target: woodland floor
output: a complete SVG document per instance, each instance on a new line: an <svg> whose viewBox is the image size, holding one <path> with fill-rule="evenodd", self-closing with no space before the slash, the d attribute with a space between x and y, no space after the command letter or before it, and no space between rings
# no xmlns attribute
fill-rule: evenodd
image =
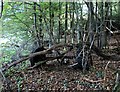
<svg viewBox="0 0 120 92"><path fill-rule="evenodd" d="M54 61L50 64L49 64L42 69L37 69L27 70L27 69L20 71L18 71L11 76L6 77L11 81L10 84L10 88L15 92L20 89L21 90L27 91L48 90L85 90L112 90L114 86L116 76L115 71L116 73L116 69L120 69L120 61L111 61L103 60L99 57L94 54L92 54L93 61L93 65L90 70L91 71L87 71L89 72L84 73L80 70L69 69L67 66L69 65L63 65L61 66L58 62L54 62ZM15 78L15 77L19 77L19 79L17 82ZM114 51L110 52L106 52L109 53L114 53ZM110 40L113 42L116 42L112 40ZM21 81L20 79L21 77ZM106 80L103 80L104 79Z"/></svg>

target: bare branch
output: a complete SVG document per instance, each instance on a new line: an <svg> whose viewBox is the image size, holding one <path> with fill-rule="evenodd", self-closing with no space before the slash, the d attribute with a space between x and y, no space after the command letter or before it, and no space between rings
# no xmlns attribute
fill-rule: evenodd
<svg viewBox="0 0 120 92"><path fill-rule="evenodd" d="M46 50L34 53L33 53L29 55L27 55L20 59L10 64L6 67L3 69L1 70L4 71L5 71L14 65L15 65L22 62L23 61L24 61L37 55L46 54L52 50L58 48L59 47L68 46L66 47L71 47L73 45L67 44L59 44L55 45L50 48Z"/></svg>

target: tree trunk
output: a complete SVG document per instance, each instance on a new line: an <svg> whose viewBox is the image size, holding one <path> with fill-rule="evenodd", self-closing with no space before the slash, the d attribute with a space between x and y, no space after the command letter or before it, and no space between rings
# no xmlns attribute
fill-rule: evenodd
<svg viewBox="0 0 120 92"><path fill-rule="evenodd" d="M58 38L58 43L60 43L61 35L61 2L59 2L59 25Z"/></svg>
<svg viewBox="0 0 120 92"><path fill-rule="evenodd" d="M64 34L65 32L64 36L65 44L66 42L67 38L66 40L68 26L67 22L68 20L68 15L67 17L68 13L67 15L68 9L68 2L66 2L65 9L66 9L65 14L65 30Z"/></svg>
<svg viewBox="0 0 120 92"><path fill-rule="evenodd" d="M3 5L3 0L0 0L0 19L2 17Z"/></svg>

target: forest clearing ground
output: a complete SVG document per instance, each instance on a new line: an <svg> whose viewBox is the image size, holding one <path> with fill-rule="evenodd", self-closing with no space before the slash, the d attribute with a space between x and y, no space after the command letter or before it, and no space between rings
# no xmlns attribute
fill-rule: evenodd
<svg viewBox="0 0 120 92"><path fill-rule="evenodd" d="M85 73L85 74L80 70L76 70L67 68L68 65L62 65L62 66L57 62L51 63L53 64L48 64L48 65L43 67L43 69L38 69L26 70L17 72L11 76L6 77L10 80L10 86L13 91L14 89L14 92L20 88L20 90L24 90L24 91L28 89L28 91L33 90L33 91L36 90L103 90L112 90L114 86L115 80L115 76L116 76L115 72L116 69L120 69L120 61L113 61L103 60L99 57L94 54L92 55L93 61L93 67L91 67L90 71ZM109 62L107 69L105 71L105 68L108 62ZM15 77L19 77L19 80L16 81ZM114 52L107 52L111 54ZM105 76L105 80L104 82L103 80ZM18 84L19 82L19 86L18 88ZM93 82L90 81L92 80ZM101 80L103 81L99 81L100 80ZM95 81L97 82L94 82Z"/></svg>
<svg viewBox="0 0 120 92"><path fill-rule="evenodd" d="M104 73L105 67L108 61L107 61L93 60L94 64L90 71L85 74L84 74L79 70L68 69L66 65L61 66L56 63L55 63L52 65L50 65L43 68L45 69L36 69L25 71L18 72L12 76L10 77L9 75L8 79L10 79L11 83L11 85L10 85L13 90L18 89L18 85L17 87L18 82L15 80L15 76L18 76L24 79L21 80L20 86L21 90L26 90L26 88L30 90L64 90L78 90L85 89L89 90L98 89L96 90L104 89L103 84L103 80L102 82L92 83L88 82L82 79L84 78L84 77L90 80L96 81L100 80L104 78ZM106 75L106 81L105 85L106 85L105 89L112 89L114 85L113 86L115 79L115 71L114 71L109 67L113 67L111 68L115 69L119 66L120 69L120 61L118 62L111 61L107 70Z"/></svg>

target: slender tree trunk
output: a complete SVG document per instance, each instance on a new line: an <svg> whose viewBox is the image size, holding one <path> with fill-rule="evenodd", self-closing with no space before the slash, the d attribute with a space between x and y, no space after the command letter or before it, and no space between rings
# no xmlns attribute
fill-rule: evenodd
<svg viewBox="0 0 120 92"><path fill-rule="evenodd" d="M103 29L104 29L102 25L100 28L100 34L99 32L100 36L99 43L99 48L102 48L103 46ZM104 10L103 9L104 5L103 1L99 4L101 4L100 9L101 22L102 24L104 20Z"/></svg>
<svg viewBox="0 0 120 92"><path fill-rule="evenodd" d="M106 25L107 27L107 22L109 22L111 21L108 21L109 13L109 3L107 2L105 2L105 21L106 19L104 29L105 30ZM108 45L107 40L107 34L104 30L104 45L106 49L107 43Z"/></svg>
<svg viewBox="0 0 120 92"><path fill-rule="evenodd" d="M3 0L0 0L0 19L2 17L3 5Z"/></svg>
<svg viewBox="0 0 120 92"><path fill-rule="evenodd" d="M67 14L68 10L68 2L66 2L65 9L66 9L65 14L65 31L64 38L65 36L64 40L65 38L65 44L66 42L66 38L67 32L66 34L68 27L68 23L67 25L68 17L67 15L69 14Z"/></svg>
<svg viewBox="0 0 120 92"><path fill-rule="evenodd" d="M54 4L52 2L51 14L51 31L52 35L53 43L56 43L53 41L55 41L53 33L54 31L54 7L53 9Z"/></svg>
<svg viewBox="0 0 120 92"><path fill-rule="evenodd" d="M97 18L96 19L96 28L97 36L97 40L96 44L98 48L99 46L99 38L100 40L99 35L100 28L97 27L101 26L97 23L99 22ZM96 1L96 11L95 9L96 17L98 15L97 10L98 12L98 3Z"/></svg>
<svg viewBox="0 0 120 92"><path fill-rule="evenodd" d="M93 30L94 24L94 17L92 12L93 8L93 3L91 2L89 2L89 10L88 8L89 12L88 10L89 15L88 13L89 25L89 29L88 29L90 34L89 38L90 44L92 42L93 38L93 32L94 28Z"/></svg>
<svg viewBox="0 0 120 92"><path fill-rule="evenodd" d="M59 25L58 38L58 43L60 43L61 35L61 3L59 1Z"/></svg>
<svg viewBox="0 0 120 92"><path fill-rule="evenodd" d="M72 19L71 23L72 33L72 43L74 43L75 30L75 27L74 20L75 22L74 17L75 5L74 1L72 4Z"/></svg>
<svg viewBox="0 0 120 92"><path fill-rule="evenodd" d="M43 37L44 35L42 33L42 29L43 25L42 20L42 11L40 11L39 20L39 33L42 45L43 45L44 41L43 43Z"/></svg>
<svg viewBox="0 0 120 92"><path fill-rule="evenodd" d="M34 8L33 6L34 12L34 25L35 37L38 37L36 39L39 45L40 46L41 46L40 35L39 34L39 30L37 28L37 17L36 10L37 6L36 8L36 2L34 2Z"/></svg>
<svg viewBox="0 0 120 92"><path fill-rule="evenodd" d="M77 29L76 30L77 30L77 43L79 43L80 42L80 31L82 30L80 29L79 18L78 16L79 16L79 13L78 12L79 10L78 10L78 3L76 3L76 9L75 10L76 11L75 14L76 14L76 27ZM82 16L80 15L80 18L82 23ZM80 12L82 12L82 8ZM80 5L81 6L81 5ZM81 7L80 8L81 8Z"/></svg>
<svg viewBox="0 0 120 92"><path fill-rule="evenodd" d="M36 8L36 2L34 2L34 25L36 31L37 29L37 21Z"/></svg>
<svg viewBox="0 0 120 92"><path fill-rule="evenodd" d="M52 9L51 0L50 1L49 6L49 10L50 22L49 21L50 25L50 34L49 37L50 35L49 44L49 49L51 47L52 43L52 14L51 13Z"/></svg>

